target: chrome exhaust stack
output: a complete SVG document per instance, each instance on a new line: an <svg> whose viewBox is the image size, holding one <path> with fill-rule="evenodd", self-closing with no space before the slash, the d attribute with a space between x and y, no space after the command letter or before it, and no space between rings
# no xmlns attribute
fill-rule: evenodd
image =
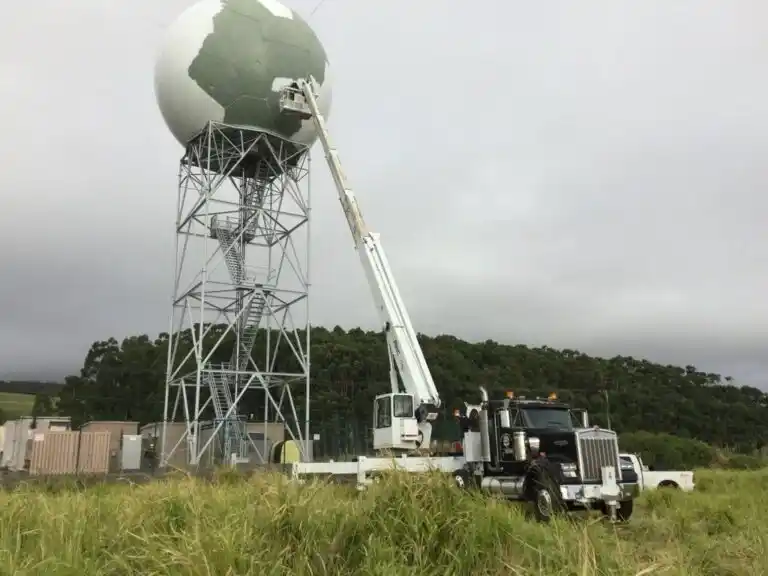
<svg viewBox="0 0 768 576"><path fill-rule="evenodd" d="M483 462L490 462L491 457L490 437L488 407L489 397L487 391L484 387L480 386L481 398L481 409L479 415L479 428L480 434L481 456Z"/></svg>

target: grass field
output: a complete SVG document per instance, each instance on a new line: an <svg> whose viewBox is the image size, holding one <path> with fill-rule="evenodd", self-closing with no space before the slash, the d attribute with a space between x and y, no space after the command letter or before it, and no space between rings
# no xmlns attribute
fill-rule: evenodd
<svg viewBox="0 0 768 576"><path fill-rule="evenodd" d="M35 396L31 394L22 394L16 393L0 392L0 408L7 419L15 419L21 416L29 416L33 407Z"/></svg>
<svg viewBox="0 0 768 576"><path fill-rule="evenodd" d="M277 476L265 475L246 481L223 478L217 485L184 479L140 486L102 486L84 491L47 492L29 488L0 494L0 574L67 576L142 574L217 575L353 574L358 575L595 575L768 575L768 472L697 472L698 492L687 494L668 491L644 494L629 525L610 526L592 516L580 516L543 526L525 519L519 507L458 491L442 478L397 475L361 494L342 486L290 485Z"/></svg>

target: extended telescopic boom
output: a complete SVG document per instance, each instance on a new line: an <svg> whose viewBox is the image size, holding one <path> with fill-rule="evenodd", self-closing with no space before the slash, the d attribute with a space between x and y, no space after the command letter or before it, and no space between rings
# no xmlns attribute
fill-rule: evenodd
<svg viewBox="0 0 768 576"><path fill-rule="evenodd" d="M367 277L369 284L386 336L391 361L396 366L405 391L413 397L420 418L431 420L436 416L434 409L440 406L440 398L389 265L378 234L368 230L360 210L354 193L349 186L339 160L338 154L331 142L324 118L319 108L313 88L317 83L310 77L285 90L281 99L283 109L313 120L335 184L341 204ZM398 393L397 378L393 372L393 393Z"/></svg>

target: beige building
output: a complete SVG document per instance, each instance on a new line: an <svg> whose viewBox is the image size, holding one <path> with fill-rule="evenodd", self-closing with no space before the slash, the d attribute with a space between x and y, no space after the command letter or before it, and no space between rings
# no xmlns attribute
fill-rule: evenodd
<svg viewBox="0 0 768 576"><path fill-rule="evenodd" d="M138 434L138 423L126 421L92 421L84 424L81 428L82 432L110 432L109 453L109 467L110 471L118 471L120 468L120 461L121 441L123 435L134 435Z"/></svg>

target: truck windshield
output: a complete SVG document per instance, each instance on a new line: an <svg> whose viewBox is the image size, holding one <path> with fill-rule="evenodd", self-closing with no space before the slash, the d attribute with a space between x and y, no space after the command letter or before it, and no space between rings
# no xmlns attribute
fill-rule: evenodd
<svg viewBox="0 0 768 576"><path fill-rule="evenodd" d="M522 412L526 427L538 429L551 428L566 430L573 430L573 424L569 410L556 408L525 408Z"/></svg>

